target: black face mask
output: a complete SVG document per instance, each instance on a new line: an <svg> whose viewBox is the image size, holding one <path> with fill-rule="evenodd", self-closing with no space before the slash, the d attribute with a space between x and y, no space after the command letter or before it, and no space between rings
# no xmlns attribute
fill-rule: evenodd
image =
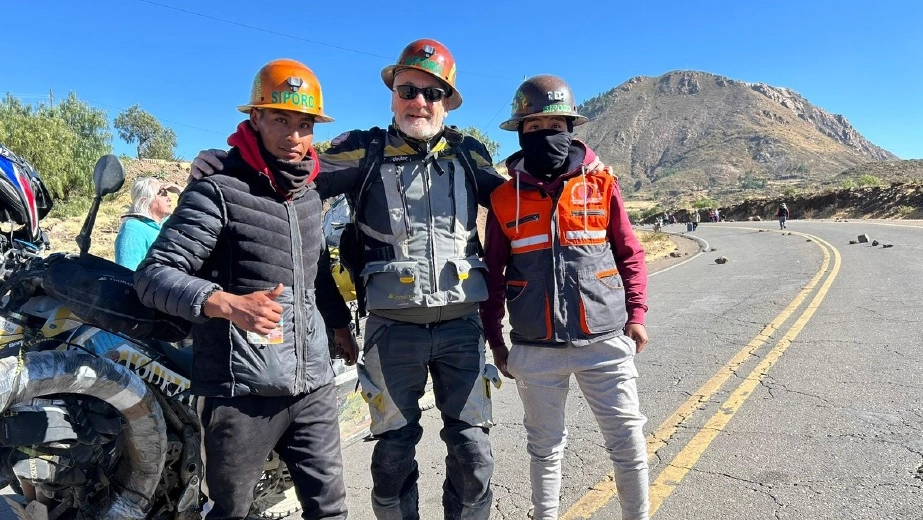
<svg viewBox="0 0 923 520"><path fill-rule="evenodd" d="M526 170L531 174L538 177L552 179L563 173L567 163L568 155L573 136L571 132L549 129L524 133L520 130L519 139Z"/></svg>

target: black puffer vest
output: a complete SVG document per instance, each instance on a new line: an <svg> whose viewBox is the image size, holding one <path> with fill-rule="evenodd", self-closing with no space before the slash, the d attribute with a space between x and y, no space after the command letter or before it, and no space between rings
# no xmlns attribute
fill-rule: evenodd
<svg viewBox="0 0 923 520"><path fill-rule="evenodd" d="M266 396L297 395L328 383L333 379L323 321L317 308L314 287L318 261L324 243L321 230L322 203L312 183L292 200L286 200L271 186L266 177L247 165L236 149L232 149L222 172L191 184L184 193L177 210L168 221L136 276L136 283L145 303L196 322L193 328L195 351L192 389L197 395L230 396L254 394ZM283 306L282 337L261 338L240 329L227 320L206 318L200 314L204 298L216 288L235 294L271 289L281 282L286 288L276 301Z"/></svg>

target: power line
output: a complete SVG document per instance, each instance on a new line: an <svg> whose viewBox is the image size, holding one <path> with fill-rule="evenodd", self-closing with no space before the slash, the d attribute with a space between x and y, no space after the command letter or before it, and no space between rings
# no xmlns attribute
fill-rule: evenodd
<svg viewBox="0 0 923 520"><path fill-rule="evenodd" d="M149 0L138 0L136 1L156 6L215 21L286 38L358 54L381 58L390 61L394 59L392 56L385 56L378 54L361 50L328 43L316 40L307 39L302 37L265 28L238 22L194 11ZM459 71L459 74L475 76L506 81L513 81L509 78L501 77L469 71Z"/></svg>
<svg viewBox="0 0 923 520"><path fill-rule="evenodd" d="M333 48L349 52L382 58L390 60L390 57L319 41L309 39L256 26L233 21L202 13L149 0L137 0L137 1L173 10L219 22L278 36L322 46Z"/></svg>
<svg viewBox="0 0 923 520"><path fill-rule="evenodd" d="M211 15L165 4L151 0L136 0L138 1L166 9L172 10L222 23L257 31L282 37L335 49L358 54L381 58L391 61L394 58L361 50L309 39L253 25L241 23ZM489 79L493 79L510 82L516 81L510 78L495 76L476 72L464 71L459 71L459 75L475 76ZM491 124L500 112L512 102L512 96L509 103L504 103L494 114L487 123L485 128Z"/></svg>

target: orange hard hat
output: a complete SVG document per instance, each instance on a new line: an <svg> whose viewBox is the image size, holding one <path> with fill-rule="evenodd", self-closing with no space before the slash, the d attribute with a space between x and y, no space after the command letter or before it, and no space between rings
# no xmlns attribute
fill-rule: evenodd
<svg viewBox="0 0 923 520"><path fill-rule="evenodd" d="M313 115L316 122L333 122L333 118L326 115L323 110L323 99L321 87L313 71L300 62L289 59L276 59L264 65L254 77L249 104L239 106L237 110L246 113L252 108L268 108L293 111Z"/></svg>
<svg viewBox="0 0 923 520"><path fill-rule="evenodd" d="M394 89L394 76L403 69L416 69L434 76L442 82L447 89L447 96L445 100L446 111L458 108L462 103L462 95L455 89L456 79L456 66L454 58L448 49L441 43L435 40L423 38L412 42L404 48L396 64L385 67L381 72L381 78L389 89Z"/></svg>

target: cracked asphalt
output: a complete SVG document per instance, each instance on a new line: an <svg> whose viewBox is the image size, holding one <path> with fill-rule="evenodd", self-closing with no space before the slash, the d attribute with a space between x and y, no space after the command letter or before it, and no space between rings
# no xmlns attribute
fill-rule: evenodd
<svg viewBox="0 0 923 520"><path fill-rule="evenodd" d="M650 276L648 326L651 343L637 359L642 409L648 417L646 433L658 432L685 403L692 402L667 439L659 439L651 460L652 497L671 488L652 517L661 520L722 519L923 519L923 300L918 295L923 282L923 222L791 221L783 234L774 222L702 223L695 235L715 249ZM593 418L574 382L568 405L569 444L565 460L561 518L619 519L618 498L612 498L609 462ZM524 519L529 508L528 459L521 422L522 411L512 380L494 394L497 425L492 432L495 459L493 519ZM419 446L421 518L440 519L444 448L438 436L440 422L437 409L424 415L426 432ZM373 518L369 504L368 464L372 443L351 445L346 451L351 517ZM847 243L865 233L894 248ZM728 376L717 389L702 390L724 370ZM684 473L678 483L662 478L662 474ZM586 508L588 491L602 498ZM725 255L730 262L719 266L713 260ZM711 439L707 446L697 446L703 436ZM664 231L681 230L677 224Z"/></svg>

